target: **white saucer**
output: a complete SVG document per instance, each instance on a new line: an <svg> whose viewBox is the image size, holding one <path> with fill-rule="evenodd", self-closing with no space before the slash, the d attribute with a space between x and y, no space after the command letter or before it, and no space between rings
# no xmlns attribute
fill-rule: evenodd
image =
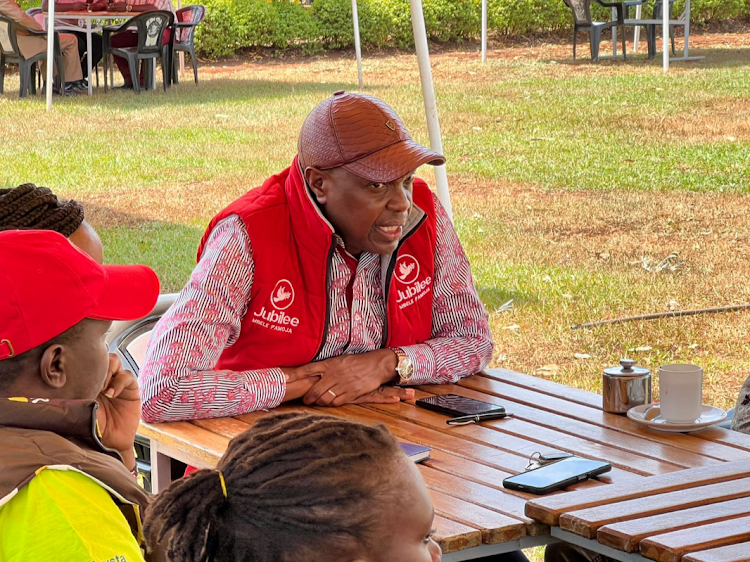
<svg viewBox="0 0 750 562"><path fill-rule="evenodd" d="M629 418L652 429L668 432L689 432L699 430L721 422L726 419L727 413L722 409L706 405L702 406L701 416L693 422L688 423L682 422L678 423L670 422L660 417L659 404L646 404L632 408L626 413Z"/></svg>

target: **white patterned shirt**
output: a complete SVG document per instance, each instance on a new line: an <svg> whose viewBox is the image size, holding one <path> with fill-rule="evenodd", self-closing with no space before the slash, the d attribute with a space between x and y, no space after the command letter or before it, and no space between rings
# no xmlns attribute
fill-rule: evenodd
<svg viewBox="0 0 750 562"><path fill-rule="evenodd" d="M255 410L272 408L280 404L286 392L285 376L279 367L244 371L214 370L222 352L237 341L250 298L255 268L250 238L241 219L233 214L217 224L208 238L199 263L175 303L160 320L152 333L140 378L144 421L158 422L240 415ZM411 384L451 383L484 369L491 359L493 345L486 312L475 290L468 261L447 214L435 197L437 241L436 240L432 331L430 340L401 348L415 366ZM328 292L330 304L329 329L316 361L347 354L365 353L380 349L386 317L380 255L361 253L354 274L343 254L343 241L339 240L339 252L334 252L331 260ZM347 286L351 284L351 302L347 298Z"/></svg>

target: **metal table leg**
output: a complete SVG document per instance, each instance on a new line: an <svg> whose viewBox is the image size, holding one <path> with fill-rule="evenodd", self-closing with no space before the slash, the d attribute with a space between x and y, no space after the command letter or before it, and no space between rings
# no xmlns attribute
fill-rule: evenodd
<svg viewBox="0 0 750 562"><path fill-rule="evenodd" d="M92 22L91 18L86 18L86 29L87 51L88 84L88 95L93 95L92 65Z"/></svg>

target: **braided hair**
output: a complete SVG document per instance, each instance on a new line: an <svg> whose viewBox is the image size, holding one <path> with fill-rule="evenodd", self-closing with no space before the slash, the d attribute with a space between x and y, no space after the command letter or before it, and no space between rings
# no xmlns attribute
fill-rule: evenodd
<svg viewBox="0 0 750 562"><path fill-rule="evenodd" d="M265 417L250 429L231 441L216 470L200 470L174 483L164 492L159 494L147 512L144 532L151 549L168 537L169 558L174 562L286 562L332 560L331 552L354 554L377 547L376 531L385 509L398 499L393 480L400 472L397 463L406 461L395 440L382 425L373 427L333 417L295 412Z"/></svg>
<svg viewBox="0 0 750 562"><path fill-rule="evenodd" d="M0 231L22 229L53 230L67 237L77 230L84 220L84 214L83 207L77 202L73 200L60 202L55 194L47 187L39 187L28 182L15 188L0 189Z"/></svg>

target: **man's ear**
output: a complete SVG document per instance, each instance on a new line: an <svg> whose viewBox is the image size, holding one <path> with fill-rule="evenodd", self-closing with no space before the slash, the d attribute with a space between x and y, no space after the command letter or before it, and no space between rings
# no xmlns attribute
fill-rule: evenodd
<svg viewBox="0 0 750 562"><path fill-rule="evenodd" d="M67 381L65 368L66 364L66 350L65 346L58 344L54 344L45 349L40 360L40 376L45 384L55 389L60 389L64 387Z"/></svg>
<svg viewBox="0 0 750 562"><path fill-rule="evenodd" d="M304 172L306 181L316 198L317 202L321 205L325 205L327 201L326 192L327 192L326 185L327 176L326 172L312 167L307 167Z"/></svg>

